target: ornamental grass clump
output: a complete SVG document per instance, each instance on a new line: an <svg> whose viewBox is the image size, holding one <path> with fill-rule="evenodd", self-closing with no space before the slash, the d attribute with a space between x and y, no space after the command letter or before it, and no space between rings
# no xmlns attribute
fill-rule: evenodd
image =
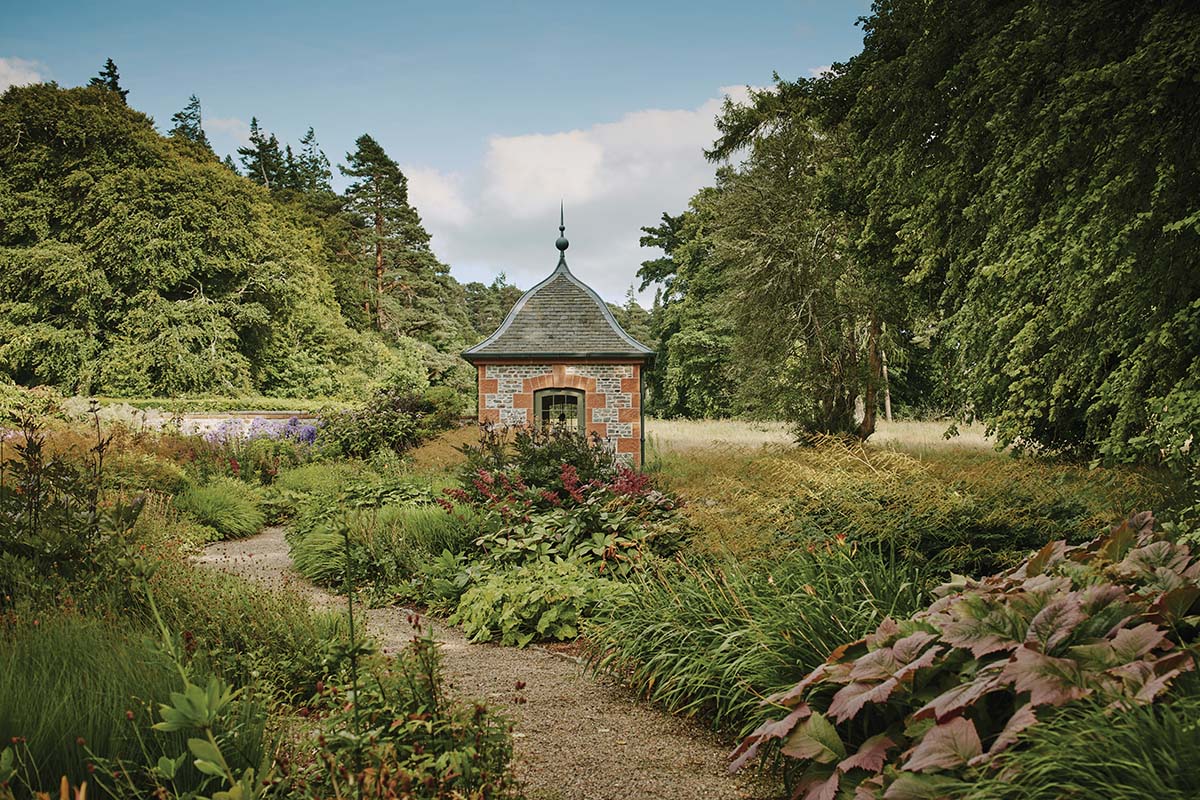
<svg viewBox="0 0 1200 800"><path fill-rule="evenodd" d="M715 728L744 734L772 712L762 707L762 699L795 683L841 642L870 633L886 616L906 616L926 604L926 578L920 569L876 549L838 542L796 551L778 559L743 562L729 559L696 566L668 561L630 580L631 591L603 598L588 628L590 667L618 675L642 696L673 711L703 718Z"/></svg>
<svg viewBox="0 0 1200 800"><path fill-rule="evenodd" d="M1200 690L1193 676L1187 676L1168 700L1150 705L1115 708L1101 701L1087 701L1065 706L1021 735L1018 746L1001 756L1003 766L973 784L965 784L958 796L966 800L1060 800L1065 797L1113 800L1192 800L1200 795L1200 735Z"/></svg>
<svg viewBox="0 0 1200 800"><path fill-rule="evenodd" d="M905 621L884 620L870 636L842 645L795 686L769 699L782 717L759 726L733 753L735 770L761 755L781 766L799 797L812 800L854 790L857 798L951 797L960 781L983 777L1005 762L1001 757L1024 732L1066 704L1089 698L1119 709L1155 702L1182 673L1194 670L1200 603L1200 558L1154 529L1154 518L1146 511L1086 545L1070 547L1062 540L1049 543L1014 570L979 580L958 577L937 590L938 601Z"/></svg>
<svg viewBox="0 0 1200 800"><path fill-rule="evenodd" d="M36 790L58 784L64 776L74 786L86 781L102 789L95 796L150 797L152 784L143 779L166 761L172 762L172 787L179 796L195 796L208 779L186 759L175 757L187 749L188 734L177 730L148 730L159 715L160 704L170 703L180 684L180 668L154 638L151 629L134 627L126 621L101 621L74 613L10 614L0 624L0 798L7 782L19 797L43 797ZM266 728L267 698L242 692L228 714L220 718L216 732L231 762L239 768L258 766L274 747ZM188 666L199 682L208 681L207 665L201 658ZM3 775L6 761L12 774Z"/></svg>
<svg viewBox="0 0 1200 800"><path fill-rule="evenodd" d="M442 554L458 555L467 549L483 524L479 514L469 507L462 507L449 511L438 505L395 504L353 513L343 521L349 538L351 581L358 588L369 588L376 592L405 592L405 585L423 580L428 567ZM341 585L347 576L346 542L341 529L341 519L331 514L325 521L305 530L294 530L290 536L291 552L294 565L298 572L319 585L334 587Z"/></svg>
<svg viewBox="0 0 1200 800"><path fill-rule="evenodd" d="M175 503L177 508L216 530L225 538L245 538L258 532L265 520L265 516L259 505L259 499L255 490L243 482L229 478L218 478L205 485L192 487L176 496Z"/></svg>

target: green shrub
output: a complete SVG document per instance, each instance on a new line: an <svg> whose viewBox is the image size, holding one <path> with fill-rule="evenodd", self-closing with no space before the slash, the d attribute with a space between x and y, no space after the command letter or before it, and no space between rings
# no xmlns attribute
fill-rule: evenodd
<svg viewBox="0 0 1200 800"><path fill-rule="evenodd" d="M855 789L859 797L944 797L953 781L988 771L1025 730L1056 708L1086 697L1124 705L1152 703L1179 675L1195 668L1193 652L1200 619L1192 613L1200 598L1200 559L1154 530L1154 517L1145 512L1085 546L1069 547L1062 541L1052 542L1010 572L976 581L960 578L940 588L936 603L905 621L885 620L872 635L839 647L798 684L772 698L784 718L764 724L738 746L736 767L762 750L781 761L799 796L814 797Z"/></svg>
<svg viewBox="0 0 1200 800"><path fill-rule="evenodd" d="M687 536L676 498L655 488L649 476L612 464L612 454L599 444L565 431L548 434L521 429L516 433L517 441L549 441L537 458L553 457L537 466L546 472L553 463L554 480L541 474L542 486L527 483L519 469L524 462L503 466L504 437L494 429L485 427L479 448L465 448L479 464L501 464L502 470L463 469L459 487L446 492L446 496L486 514L488 522L474 543L496 566L518 566L537 561L571 560L587 564L601 573L621 577L635 572L649 555L672 555ZM606 459L612 471L602 470L587 481L573 463L553 462L553 458L577 458L586 470L598 470L596 459ZM561 450L552 445L563 442L570 444Z"/></svg>
<svg viewBox="0 0 1200 800"><path fill-rule="evenodd" d="M570 640L578 636L580 622L604 595L620 590L620 585L595 576L571 562L533 564L487 576L466 591L450 621L462 625L466 635L476 642L498 639L501 644L522 647L536 639Z"/></svg>
<svg viewBox="0 0 1200 800"><path fill-rule="evenodd" d="M467 553L455 553L445 550L422 565L417 596L433 611L441 613L452 613L458 606L463 594L472 586L478 583L492 573L492 568L486 563L472 560Z"/></svg>
<svg viewBox="0 0 1200 800"><path fill-rule="evenodd" d="M446 409L446 399L441 395L430 395L386 389L378 392L362 406L322 414L323 424L316 443L324 455L366 459L378 450L385 449L403 453L448 427L455 413Z"/></svg>
<svg viewBox="0 0 1200 800"><path fill-rule="evenodd" d="M354 464L331 462L318 462L283 470L278 475L274 484L275 488L300 494L319 495L335 495L344 490L351 481L361 473L361 468Z"/></svg>
<svg viewBox="0 0 1200 800"><path fill-rule="evenodd" d="M310 455L310 445L285 437L276 438L268 435L252 437L237 443L236 447L239 466L239 477L243 480L265 486L273 483L281 470L295 467L303 463Z"/></svg>
<svg viewBox="0 0 1200 800"><path fill-rule="evenodd" d="M207 544L221 539L221 533L210 526L197 521L177 508L169 495L151 491L146 494L143 509L132 531L135 543L151 546L158 552L164 549L176 551L195 551Z"/></svg>
<svg viewBox="0 0 1200 800"><path fill-rule="evenodd" d="M581 483L612 481L618 471L614 452L596 433L586 434L559 427L543 428L518 428L513 438L513 468L531 486L553 490L562 488L562 465L567 464L573 467Z"/></svg>
<svg viewBox="0 0 1200 800"><path fill-rule="evenodd" d="M1003 757L1003 773L985 775L978 783L962 785L959 796L967 800L1058 800L1063 797L1100 798L1107 800L1189 800L1200 796L1200 724L1200 697L1192 680L1189 693L1156 705L1114 708L1103 702L1087 702L1048 713L1041 723L1029 729L1019 740L1019 745Z"/></svg>
<svg viewBox="0 0 1200 800"><path fill-rule="evenodd" d="M346 579L346 545L341 526L345 524L348 535L352 568L351 581L357 587L369 587L379 591L401 591L405 584L419 583L427 565L443 552L458 554L468 547L483 523L479 515L467 507L452 513L437 505L385 505L376 511L362 511L338 520L332 518L305 531L294 532L290 538L294 567L303 575L319 585L340 587Z"/></svg>
<svg viewBox="0 0 1200 800"><path fill-rule="evenodd" d="M293 527L309 529L328 517L339 505L338 498L346 493L348 486L362 476L363 468L358 464L323 461L283 470L279 473L274 483L264 489L262 505L267 518L273 523L292 522Z"/></svg>
<svg viewBox="0 0 1200 800"><path fill-rule="evenodd" d="M415 638L390 664L362 671L353 706L345 702L347 685L327 689L324 698L331 712L316 764L323 771L316 782L335 792L317 790L312 796L367 797L402 797L414 800L455 800L459 798L515 800L521 796L511 770L512 746L509 723L480 704L458 702L446 693L437 641L428 635ZM379 791L383 784L412 788L399 793ZM370 731L367 745L359 746L363 729ZM358 773L346 773L350 764L362 765Z"/></svg>
<svg viewBox="0 0 1200 800"><path fill-rule="evenodd" d="M740 563L731 559L700 567L669 563L630 580L630 591L603 598L588 628L591 667L617 674L643 696L679 713L701 716L717 728L745 732L771 712L762 706L763 698L795 683L841 643L869 633L886 617L908 615L923 605L925 577L920 569L873 549L845 544L797 551L779 559Z"/></svg>
<svg viewBox="0 0 1200 800"><path fill-rule="evenodd" d="M0 439L0 450L5 450L0 465L0 609L22 596L50 598L68 582L78 591L104 588L126 555L125 543L142 509L142 499L111 501L103 496L103 475L98 469L101 454L108 445L93 438L93 450L84 456L68 447L56 454L39 418L26 413L21 420L21 429L11 442Z"/></svg>
<svg viewBox="0 0 1200 800"><path fill-rule="evenodd" d="M344 494L346 504L352 508L367 509L376 509L393 504L433 504L445 487L451 485L447 478L440 476L422 476L409 473L394 468L383 471L364 471L347 484Z"/></svg>
<svg viewBox="0 0 1200 800"><path fill-rule="evenodd" d="M28 792L57 785L64 774L73 785L98 779L86 769L92 753L131 771L153 767L161 756L172 759L187 750L185 733L138 732L157 719L158 704L169 702L171 693L180 690L181 677L171 657L161 651L147 631L68 614L36 615L27 611L23 619L0 626L0 742L8 746L16 736L26 740L14 752L21 765L14 780L16 789ZM229 746L226 750L235 768L257 767L273 748L265 738L266 708L261 701L249 697L235 704L235 717L218 722L217 733ZM176 784L181 793L199 788L203 777L188 761L179 770Z"/></svg>
<svg viewBox="0 0 1200 800"><path fill-rule="evenodd" d="M614 454L597 434L584 434L562 427L544 429L525 427L497 427L489 423L481 426L479 444L460 447L466 459L460 470L460 484L469 491L481 470L487 473L501 473L532 488L563 492L562 466L571 465L580 483L598 482L605 483L617 476L618 469Z"/></svg>
<svg viewBox="0 0 1200 800"><path fill-rule="evenodd" d="M537 561L574 560L616 577L627 577L642 567L650 555L668 555L674 552L682 536L669 508L662 514L640 514L620 501L608 502L598 496L595 501L568 508L554 508L544 511L531 511L522 516L506 518L493 514L475 542L489 560L498 565L521 565Z"/></svg>
<svg viewBox="0 0 1200 800"><path fill-rule="evenodd" d="M187 474L183 468L174 462L153 454L132 452L120 452L114 454L105 461L105 475L108 486L123 492L137 492L150 490L173 494L183 491L187 484Z"/></svg>
<svg viewBox="0 0 1200 800"><path fill-rule="evenodd" d="M224 538L243 538L257 533L265 521L265 516L258 504L259 500L257 492L251 487L240 481L228 478L218 478L205 485L190 488L175 497L176 507L189 514L202 523L219 531Z"/></svg>

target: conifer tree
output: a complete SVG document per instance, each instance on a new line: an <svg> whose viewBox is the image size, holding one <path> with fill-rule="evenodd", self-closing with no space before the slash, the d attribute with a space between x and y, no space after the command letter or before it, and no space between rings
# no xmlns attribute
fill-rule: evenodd
<svg viewBox="0 0 1200 800"><path fill-rule="evenodd" d="M300 184L299 188L306 192L332 192L331 183L332 176L330 162L318 145L313 127L309 127L304 137L300 140L301 150L298 160L298 167Z"/></svg>
<svg viewBox="0 0 1200 800"><path fill-rule="evenodd" d="M449 275L448 268L437 260L430 247L430 239L415 209L409 204L406 178L397 164L371 136L363 134L356 142L356 151L347 154L347 165L339 167L342 173L354 180L345 192L345 205L358 225L354 238L370 287L373 308L368 309L378 330L416 337L444 349L464 342L470 328L460 290Z"/></svg>
<svg viewBox="0 0 1200 800"><path fill-rule="evenodd" d="M170 131L169 135L194 142L211 151L211 146L203 129L201 103L197 96L192 94L186 107L172 116L173 127Z"/></svg>
<svg viewBox="0 0 1200 800"><path fill-rule="evenodd" d="M281 173L279 180L279 188L284 188L294 190L301 190L301 181L299 165L290 144L286 145Z"/></svg>
<svg viewBox="0 0 1200 800"><path fill-rule="evenodd" d="M222 162L229 170L235 174L240 174L236 164L230 154L226 154Z"/></svg>
<svg viewBox="0 0 1200 800"><path fill-rule="evenodd" d="M372 314L377 330L383 330L383 314L382 303L387 275L388 251L413 247L427 246L427 241L411 240L413 211L408 203L406 178L398 166L371 136L364 134L356 140L356 151L347 154L347 166L338 167L343 175L355 179L345 192L348 210L360 217L367 227L360 239L367 255L371 257L373 310Z"/></svg>
<svg viewBox="0 0 1200 800"><path fill-rule="evenodd" d="M279 187L284 167L284 158L280 151L278 139L275 135L265 136L260 128L256 117L251 118L250 145L238 149L246 176L269 189Z"/></svg>
<svg viewBox="0 0 1200 800"><path fill-rule="evenodd" d="M117 66L111 58L108 58L98 76L91 78L88 85L96 88L96 86L108 89L118 94L124 103L129 92L121 87L119 81L120 78Z"/></svg>

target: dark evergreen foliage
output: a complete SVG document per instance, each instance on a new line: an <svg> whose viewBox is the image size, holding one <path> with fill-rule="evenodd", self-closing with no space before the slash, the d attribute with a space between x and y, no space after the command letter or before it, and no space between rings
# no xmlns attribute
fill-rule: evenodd
<svg viewBox="0 0 1200 800"><path fill-rule="evenodd" d="M502 271L489 286L479 282L468 283L463 286L470 323L479 341L495 331L523 293L520 289L508 283L507 277Z"/></svg>
<svg viewBox="0 0 1200 800"><path fill-rule="evenodd" d="M172 116L173 126L169 132L171 136L181 138L199 145L205 149L211 151L211 146L204 131L202 121L202 108L199 98L194 94L190 96L188 104L183 109Z"/></svg>
<svg viewBox="0 0 1200 800"><path fill-rule="evenodd" d="M118 69L112 58L107 58L104 66L96 77L90 79L88 86L104 88L112 91L118 94L123 102L127 101L128 90L123 89L120 84L120 77Z"/></svg>
<svg viewBox="0 0 1200 800"><path fill-rule="evenodd" d="M356 151L347 154L347 165L340 167L342 173L353 180L344 193L346 210L352 222L350 254L368 286L372 319L376 330L395 335L409 336L447 350L460 347L471 337L462 289L449 275L449 269L436 258L430 247L430 238L417 212L408 201L407 179L396 163L371 136L364 134L356 141Z"/></svg>

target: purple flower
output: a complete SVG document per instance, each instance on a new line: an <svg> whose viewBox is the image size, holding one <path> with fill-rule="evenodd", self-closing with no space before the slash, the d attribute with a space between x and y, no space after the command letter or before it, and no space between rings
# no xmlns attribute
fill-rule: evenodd
<svg viewBox="0 0 1200 800"><path fill-rule="evenodd" d="M204 438L211 443L227 446L264 438L277 440L286 439L305 445L314 444L320 425L304 422L295 416L284 422L274 421L260 417L256 417L248 423L241 419L227 419L218 426L204 434Z"/></svg>

